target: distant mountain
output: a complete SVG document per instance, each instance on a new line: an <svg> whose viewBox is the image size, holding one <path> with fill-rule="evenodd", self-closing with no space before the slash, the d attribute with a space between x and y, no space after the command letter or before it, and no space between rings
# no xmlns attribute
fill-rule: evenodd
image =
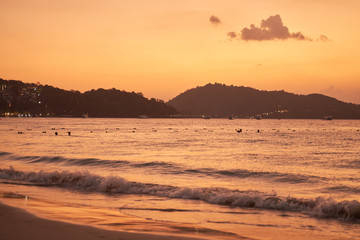
<svg viewBox="0 0 360 240"><path fill-rule="evenodd" d="M178 110L180 114L198 116L202 115L214 117L228 117L233 115L242 118L254 117L260 114L262 118L285 118L316 119L322 118L325 116L331 116L338 119L360 119L360 105L342 102L334 98L319 94L298 95L282 91L262 91L247 87L227 86L223 84L214 83L188 90L169 101L168 104Z"/></svg>
<svg viewBox="0 0 360 240"><path fill-rule="evenodd" d="M0 78L0 115L16 115L20 114L43 116L81 116L86 113L91 117L137 117L140 115L146 115L152 117L167 117L178 112L174 108L166 104L161 100L153 99L147 99L140 93L122 91L114 89L100 89L88 91L84 93L77 91L68 91L50 86L37 84L29 84L13 80L4 80Z"/></svg>

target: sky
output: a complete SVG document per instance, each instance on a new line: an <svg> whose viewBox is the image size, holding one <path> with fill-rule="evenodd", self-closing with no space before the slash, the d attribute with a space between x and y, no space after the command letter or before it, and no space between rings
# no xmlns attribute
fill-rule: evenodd
<svg viewBox="0 0 360 240"><path fill-rule="evenodd" d="M145 97L162 99L166 101L191 88L217 82L229 85L253 87L262 90L283 90L298 94L320 93L348 102L360 104L360 19L360 0L251 0L103 0L0 0L0 78L19 80L31 83L38 82L69 90L86 91L99 88L115 88L127 91L142 92Z"/></svg>

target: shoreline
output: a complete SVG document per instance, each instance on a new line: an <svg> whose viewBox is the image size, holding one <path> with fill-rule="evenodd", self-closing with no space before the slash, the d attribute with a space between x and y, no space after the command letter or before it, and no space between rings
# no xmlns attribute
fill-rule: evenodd
<svg viewBox="0 0 360 240"><path fill-rule="evenodd" d="M39 217L20 208L10 206L0 200L0 230L1 234L0 239L12 239L23 240L32 239L43 240L47 239L60 240L67 239L90 240L104 239L125 240L168 240L172 239L177 240L192 240L205 239L207 238L181 236L173 234L165 235L149 233L140 233L102 229L90 226L82 225L46 219Z"/></svg>

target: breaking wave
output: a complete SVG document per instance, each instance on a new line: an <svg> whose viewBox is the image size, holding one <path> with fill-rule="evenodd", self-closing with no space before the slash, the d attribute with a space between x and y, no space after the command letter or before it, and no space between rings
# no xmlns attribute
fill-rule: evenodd
<svg viewBox="0 0 360 240"><path fill-rule="evenodd" d="M217 177L227 177L244 179L245 178L262 178L277 182L285 182L294 184L301 183L315 183L328 180L324 178L316 176L287 173L260 171L252 171L244 169L237 169L221 170L210 168L205 168L189 169L179 164L156 161L144 162L134 162L123 160L105 160L94 158L87 158L81 159L60 157L58 156L54 157L38 156L18 156L4 152L0 152L0 156L6 156L6 158L15 161L22 161L31 164L41 163L52 164L59 164L67 166L80 166L112 168L120 168L124 167L137 168L148 168L152 171L159 171L163 174L176 174L174 175L183 174L191 175L193 174Z"/></svg>
<svg viewBox="0 0 360 240"><path fill-rule="evenodd" d="M105 193L130 194L140 194L171 198L177 198L199 200L212 204L227 205L233 207L243 207L275 210L303 212L316 217L324 217L359 222L360 220L360 202L355 200L351 201L337 201L332 198L319 197L314 199L303 199L288 197L282 197L275 194L269 194L253 191L236 191L223 188L192 188L134 182L128 181L124 178L111 176L104 177L86 172L71 172L67 171L59 172L58 171L50 172L41 171L37 172L29 172L17 171L11 167L8 169L0 169L0 178L15 181L20 181L41 186L52 186L82 191Z"/></svg>

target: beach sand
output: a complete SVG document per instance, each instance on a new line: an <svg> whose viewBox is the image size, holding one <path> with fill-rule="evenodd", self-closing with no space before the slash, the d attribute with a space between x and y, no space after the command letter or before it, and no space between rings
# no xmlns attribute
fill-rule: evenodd
<svg viewBox="0 0 360 240"><path fill-rule="evenodd" d="M44 239L61 240L67 239L88 240L104 239L115 240L134 240L138 239L147 240L164 240L168 239L179 240L204 239L205 238L194 238L181 236L148 234L106 230L92 227L67 223L40 218L24 210L6 205L0 202L0 240L24 240L35 239L40 240Z"/></svg>

